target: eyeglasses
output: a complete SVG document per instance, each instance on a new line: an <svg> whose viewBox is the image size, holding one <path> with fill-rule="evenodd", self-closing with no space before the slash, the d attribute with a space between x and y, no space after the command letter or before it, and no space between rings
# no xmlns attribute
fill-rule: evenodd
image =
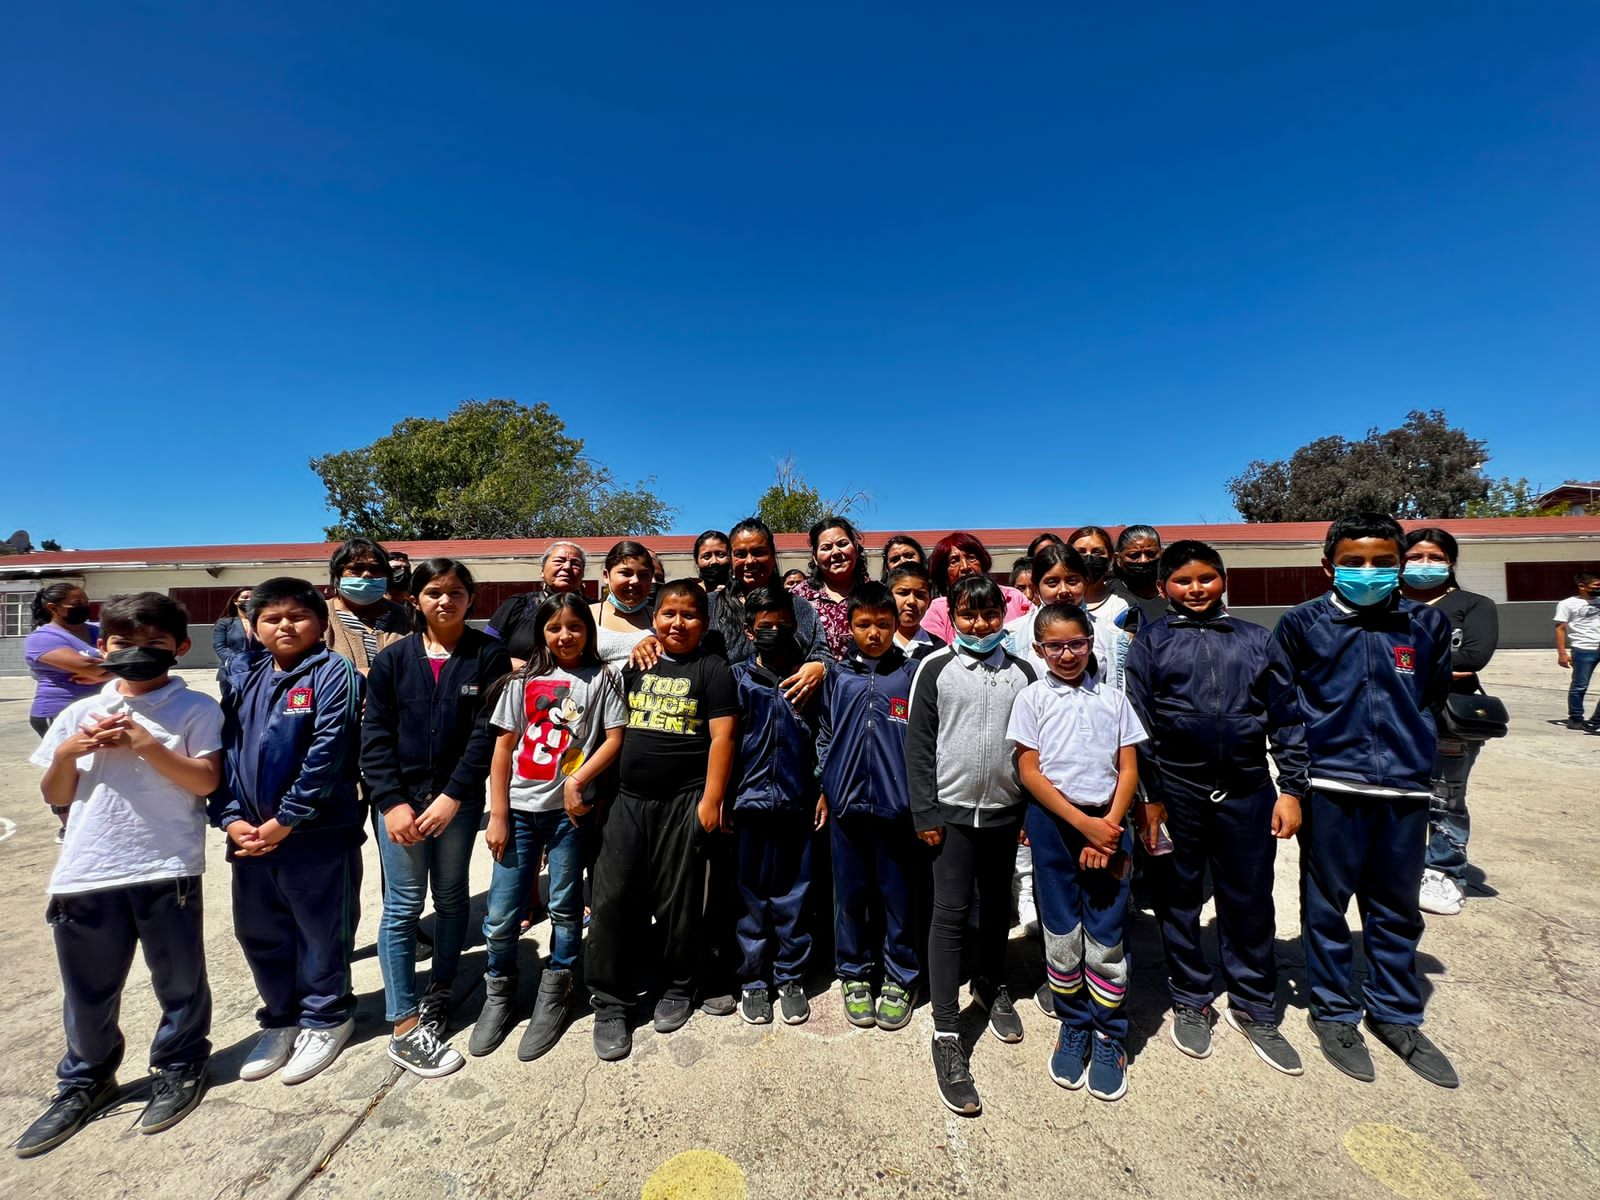
<svg viewBox="0 0 1600 1200"><path fill-rule="evenodd" d="M1093 646L1093 638L1082 637L1060 641L1053 641L1043 642L1039 644L1046 657L1054 659L1067 655L1078 657L1088 654Z"/></svg>

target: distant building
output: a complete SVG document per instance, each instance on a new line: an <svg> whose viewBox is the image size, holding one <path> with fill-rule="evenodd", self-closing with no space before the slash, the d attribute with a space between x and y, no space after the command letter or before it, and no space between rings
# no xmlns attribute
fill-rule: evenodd
<svg viewBox="0 0 1600 1200"><path fill-rule="evenodd" d="M297 575L326 585L327 565L335 544L321 542L39 552L0 558L0 675L23 673L22 638L29 632L31 599L38 586L64 578L83 585L94 607L114 594L142 590L161 590L184 603L191 617L193 646L183 665L200 667L211 663L210 627L237 589L273 575ZM1600 515L1542 518L1467 519L1439 522L1461 542L1460 585L1496 600L1500 608L1503 647L1551 645L1551 602L1570 594L1575 570L1600 571ZM1270 626L1283 610L1327 590L1320 563L1325 523L1161 525L1163 539L1198 538L1217 546L1229 564L1228 602L1238 615ZM438 555L466 561L479 583L474 614L486 618L507 596L539 588L539 561L552 539L386 542L387 549L405 551L414 563ZM996 578L1008 576L1008 566L1040 529L973 530L992 554ZM640 539L663 558L668 578L693 575L693 537L675 535ZM586 591L598 599L604 556L615 538L579 538L587 556ZM887 530L863 533L874 577L881 566L877 550L893 532L908 532L930 549L948 530ZM778 571L809 566L805 534L777 535ZM1600 490L1600 484L1568 484L1568 488Z"/></svg>
<svg viewBox="0 0 1600 1200"><path fill-rule="evenodd" d="M1600 481L1581 482L1569 481L1540 495L1536 502L1540 509L1555 509L1569 516L1600 515Z"/></svg>

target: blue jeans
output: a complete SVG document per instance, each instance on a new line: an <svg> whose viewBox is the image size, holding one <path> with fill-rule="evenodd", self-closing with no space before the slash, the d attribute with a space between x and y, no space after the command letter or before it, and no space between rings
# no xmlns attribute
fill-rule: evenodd
<svg viewBox="0 0 1600 1200"><path fill-rule="evenodd" d="M1568 714L1570 720L1584 720L1583 708L1586 693L1593 675L1600 662L1600 649L1585 649L1569 648L1571 663L1571 678L1568 695ZM1600 721L1600 703L1597 704L1593 719Z"/></svg>
<svg viewBox="0 0 1600 1200"><path fill-rule="evenodd" d="M479 825L479 809L462 809L438 837L424 838L411 846L393 842L380 822L377 838L384 875L384 899L377 944L385 991L387 1021L398 1022L418 1013L416 974L417 926L430 883L436 916L431 983L448 987L453 981L466 935L469 899L468 868Z"/></svg>
<svg viewBox="0 0 1600 1200"><path fill-rule="evenodd" d="M1481 742L1463 741L1440 736L1432 771L1432 797L1429 807L1429 832L1425 866L1450 878L1460 886L1463 882L1468 863L1467 848L1470 831L1470 817L1466 802L1467 780L1482 746Z"/></svg>
<svg viewBox="0 0 1600 1200"><path fill-rule="evenodd" d="M498 977L516 975L518 937L522 920L538 882L541 854L547 854L550 880L548 907L552 926L549 968L556 970L574 970L579 957L582 934L582 879L583 847L581 830L572 824L564 810L529 812L512 810L508 841L501 860L494 864L483 928L487 949L487 975Z"/></svg>

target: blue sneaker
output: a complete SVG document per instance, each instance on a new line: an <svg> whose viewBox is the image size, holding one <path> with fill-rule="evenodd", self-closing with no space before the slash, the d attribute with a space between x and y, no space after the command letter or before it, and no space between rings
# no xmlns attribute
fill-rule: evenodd
<svg viewBox="0 0 1600 1200"><path fill-rule="evenodd" d="M1086 1081L1090 1055L1090 1031L1062 1024L1059 1029L1057 1046L1049 1061L1049 1073L1052 1080L1062 1087L1072 1090L1080 1089Z"/></svg>
<svg viewBox="0 0 1600 1200"><path fill-rule="evenodd" d="M1088 1088L1090 1095L1107 1102L1119 1100L1127 1092L1127 1071L1126 1056L1122 1043L1096 1031L1093 1038L1092 1053L1088 1073Z"/></svg>

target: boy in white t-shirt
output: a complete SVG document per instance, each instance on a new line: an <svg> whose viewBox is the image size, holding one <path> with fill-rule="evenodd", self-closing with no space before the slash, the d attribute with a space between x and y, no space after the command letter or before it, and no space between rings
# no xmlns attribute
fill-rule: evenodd
<svg viewBox="0 0 1600 1200"><path fill-rule="evenodd" d="M193 1110L204 1090L212 1004L204 960L200 877L204 868L205 798L219 783L222 715L219 705L168 674L188 646L188 616L181 604L153 591L110 599L101 615L102 668L118 677L99 693L76 701L60 714L29 761L45 768L41 791L50 805L73 810L63 848L49 882L47 920L51 924L63 985L67 1052L57 1065L58 1096L15 1145L19 1158L41 1154L68 1139L118 1094L115 1074L126 1046L118 1024L121 993L137 945L141 944L163 1015L150 1049L153 1088L137 1127L147 1135L168 1128Z"/></svg>
<svg viewBox="0 0 1600 1200"><path fill-rule="evenodd" d="M1555 636L1559 665L1572 671L1568 695L1568 727L1600 734L1600 703L1588 721L1584 721L1583 710L1587 688L1600 660L1600 577L1588 572L1581 572L1575 576L1576 595L1560 601L1555 612Z"/></svg>

